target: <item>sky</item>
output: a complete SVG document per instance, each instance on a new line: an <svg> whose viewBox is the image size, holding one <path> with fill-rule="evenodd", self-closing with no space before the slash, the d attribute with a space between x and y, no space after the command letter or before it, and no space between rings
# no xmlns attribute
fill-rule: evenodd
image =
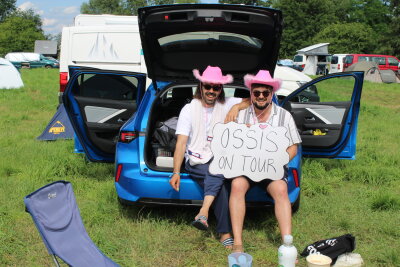
<svg viewBox="0 0 400 267"><path fill-rule="evenodd" d="M83 2L89 2L89 0L25 0L17 0L16 5L19 8L23 10L32 9L41 16L43 24L42 28L46 34L51 34L55 35L61 32L64 26L69 26L73 25L73 20L76 15L80 14L80 7ZM202 2L214 3L218 0L204 0L200 2Z"/></svg>
<svg viewBox="0 0 400 267"><path fill-rule="evenodd" d="M80 13L80 7L83 2L89 2L86 0L67 0L69 1L61 0L17 0L16 5L19 8L23 10L32 9L41 16L43 25L42 27L46 35L47 34L57 34L62 31L62 27L67 26L72 26L74 17Z"/></svg>

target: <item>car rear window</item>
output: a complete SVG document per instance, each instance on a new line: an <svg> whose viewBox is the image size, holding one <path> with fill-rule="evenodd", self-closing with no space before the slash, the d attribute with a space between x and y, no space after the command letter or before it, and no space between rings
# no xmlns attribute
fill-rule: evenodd
<svg viewBox="0 0 400 267"><path fill-rule="evenodd" d="M201 41L210 40L210 41L215 40L223 41L233 43L242 46L244 45L256 48L261 48L263 43L260 39L246 35L231 33L223 32L219 32L205 31L203 32L188 32L166 36L158 39L158 41L161 47L169 45L192 43L197 41Z"/></svg>

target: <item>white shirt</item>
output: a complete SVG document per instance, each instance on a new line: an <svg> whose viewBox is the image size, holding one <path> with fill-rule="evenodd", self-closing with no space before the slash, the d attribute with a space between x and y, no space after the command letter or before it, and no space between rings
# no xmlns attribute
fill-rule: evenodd
<svg viewBox="0 0 400 267"><path fill-rule="evenodd" d="M192 134L191 111L191 104L186 104L182 109L179 116L176 131L176 135L181 134L189 137L187 144L191 143ZM204 138L207 138L207 132L209 132L211 123L211 119L214 107L209 108L203 107L204 116L204 122L206 125L206 130L204 134ZM224 108L225 116L234 105L240 103L242 100L242 98L228 97L225 99ZM185 156L187 159L187 150Z"/></svg>

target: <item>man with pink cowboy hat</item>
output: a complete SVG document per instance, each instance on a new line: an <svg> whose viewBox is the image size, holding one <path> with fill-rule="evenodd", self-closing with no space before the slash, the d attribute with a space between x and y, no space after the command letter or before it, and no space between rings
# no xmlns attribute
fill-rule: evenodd
<svg viewBox="0 0 400 267"><path fill-rule="evenodd" d="M251 104L247 109L239 111L238 123L244 123L250 125L260 123L264 123L275 127L282 126L287 129L286 135L289 140L289 146L287 149L289 156L289 160L293 159L297 153L297 146L301 141L298 131L292 116L289 112L272 102L273 94L281 87L281 80L272 78L268 70L260 70L255 76L248 74L244 76L244 81L245 85L250 91ZM274 208L280 231L282 236L291 234L291 204L288 197L287 180L287 166L285 166L285 173L281 180L271 180L267 178L259 182L255 182L244 176L234 178L232 182L230 198L229 202L234 242L233 250L239 252L243 252L242 232L246 209L245 200L245 196L248 190L253 186L259 186L269 194L274 199Z"/></svg>
<svg viewBox="0 0 400 267"><path fill-rule="evenodd" d="M242 102L241 98L226 97L222 86L233 81L232 75L223 75L221 69L217 67L208 66L201 75L197 69L193 70L194 77L200 82L195 92L193 101L182 108L179 117L176 131L177 139L176 148L174 154L174 169L170 181L171 186L177 191L179 191L180 181L180 171L183 160L185 157L185 168L193 179L204 187L204 198L203 205L195 219L192 223L193 226L201 230L208 230L208 217L209 209L214 201L214 213L217 219L217 232L220 233L220 240L223 245L228 248L232 248L233 240L230 233L231 229L229 214L229 193L224 182L224 177L221 175L213 175L208 172L210 162L213 157L210 147L211 136L213 128L216 123L223 123L227 115L228 111L232 108L232 113L228 116L230 121L237 116L239 109L244 109L249 106L249 102Z"/></svg>

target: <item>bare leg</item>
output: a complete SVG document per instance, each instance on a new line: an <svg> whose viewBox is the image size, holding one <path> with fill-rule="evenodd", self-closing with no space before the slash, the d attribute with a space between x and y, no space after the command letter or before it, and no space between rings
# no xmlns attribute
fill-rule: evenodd
<svg viewBox="0 0 400 267"><path fill-rule="evenodd" d="M215 196L210 195L206 195L204 198L202 207L201 208L198 214L195 218L196 221L200 216L204 216L208 218L209 210L215 198ZM208 225L207 221L203 222L207 225L208 227Z"/></svg>
<svg viewBox="0 0 400 267"><path fill-rule="evenodd" d="M246 209L245 202L245 197L246 193L249 189L250 185L246 178L242 177L237 177L232 181L230 198L229 203L233 235L234 237L234 251L243 251L242 232Z"/></svg>
<svg viewBox="0 0 400 267"><path fill-rule="evenodd" d="M291 234L291 220L292 216L290 200L289 201L287 186L286 182L280 180L271 182L267 188L267 192L271 195L275 203L274 207L275 213L278 223L281 234L283 241L283 236L286 235Z"/></svg>

